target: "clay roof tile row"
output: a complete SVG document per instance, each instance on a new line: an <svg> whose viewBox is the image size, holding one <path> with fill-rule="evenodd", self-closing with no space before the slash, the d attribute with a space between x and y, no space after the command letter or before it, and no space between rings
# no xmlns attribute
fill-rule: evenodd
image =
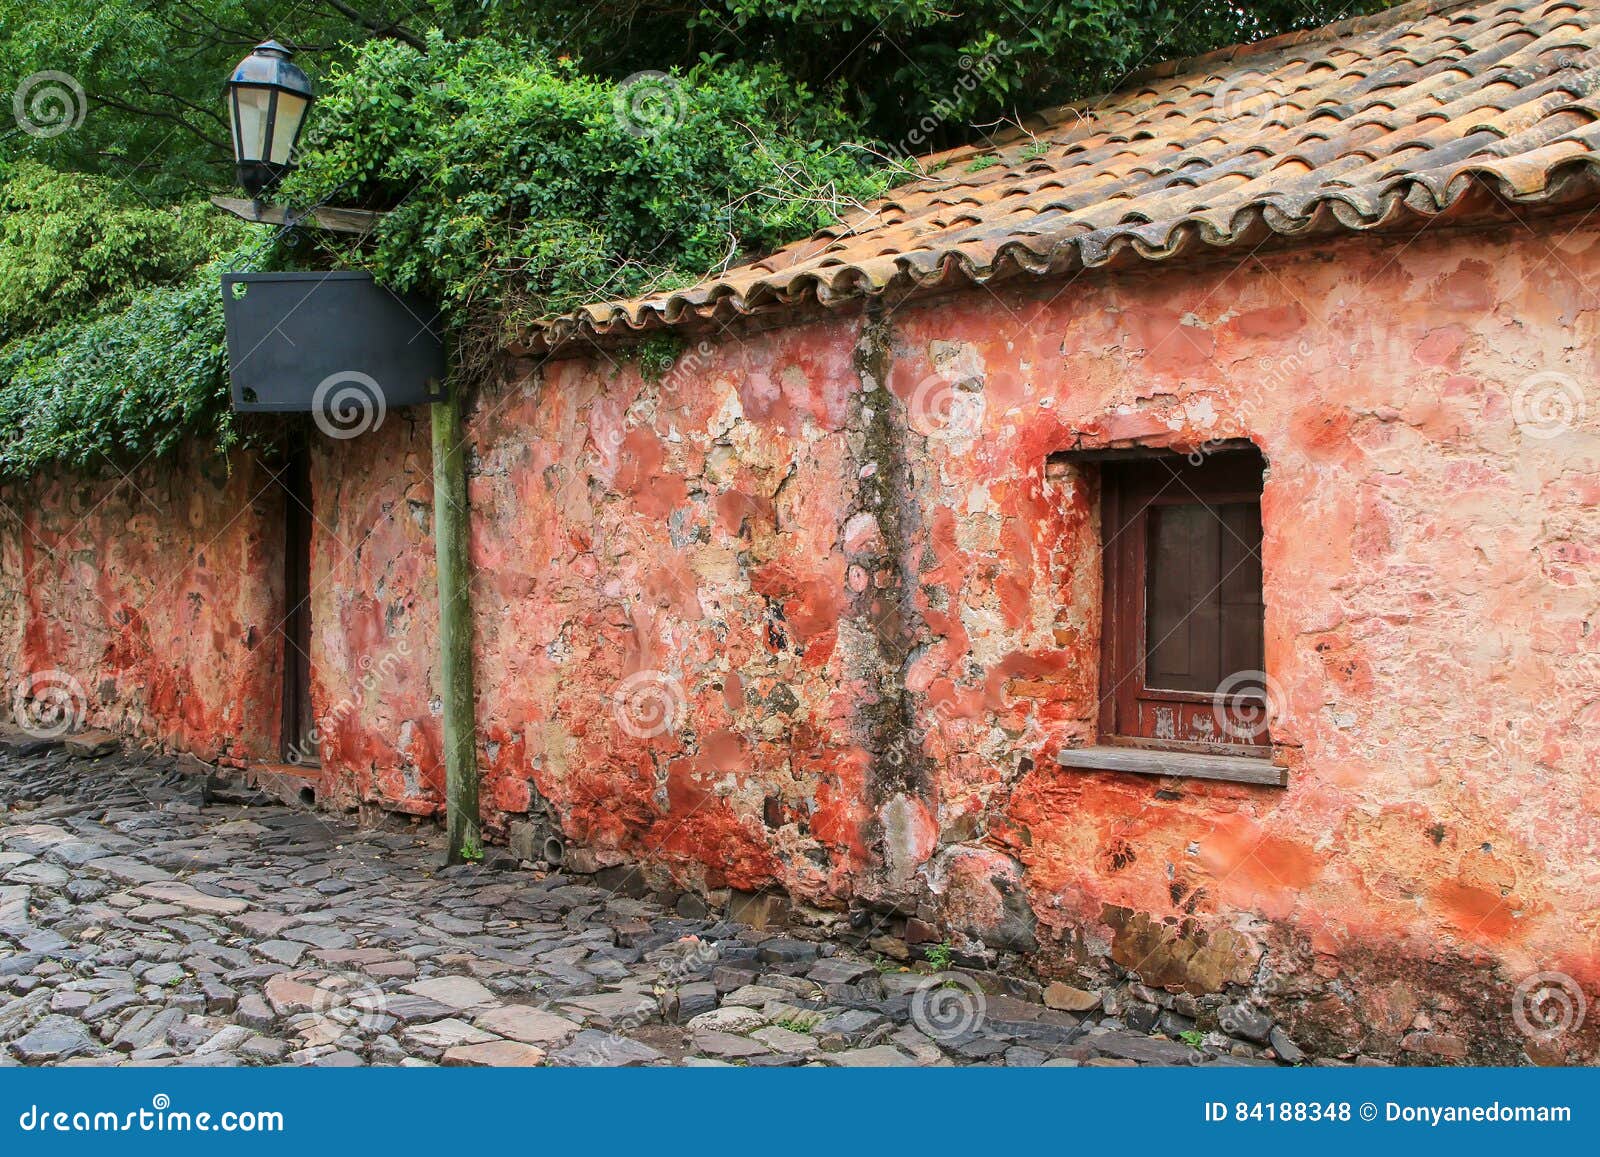
<svg viewBox="0 0 1600 1157"><path fill-rule="evenodd" d="M1383 13L1154 67L1097 103L1049 110L984 145L955 148L924 160L928 173L817 234L682 290L593 306L534 326L527 344L553 347L580 335L606 336L782 309L813 300L827 307L869 295L1025 274L1048 275L1123 261L1164 261L1213 248L1348 229L1369 230L1446 213L1477 187L1513 202L1564 202L1600 192L1600 0L1416 0Z"/></svg>

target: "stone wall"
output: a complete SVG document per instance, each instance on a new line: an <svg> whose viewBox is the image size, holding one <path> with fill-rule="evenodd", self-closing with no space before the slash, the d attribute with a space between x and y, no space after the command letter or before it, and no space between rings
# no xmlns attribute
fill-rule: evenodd
<svg viewBox="0 0 1600 1157"><path fill-rule="evenodd" d="M282 496L267 470L246 454L224 459L190 454L177 461L141 465L125 476L109 466L103 479L61 476L8 484L0 492L0 660L5 668L8 716L18 692L61 708L80 725L108 729L194 753L207 760L245 761L276 758L282 651L274 633L282 613Z"/></svg>

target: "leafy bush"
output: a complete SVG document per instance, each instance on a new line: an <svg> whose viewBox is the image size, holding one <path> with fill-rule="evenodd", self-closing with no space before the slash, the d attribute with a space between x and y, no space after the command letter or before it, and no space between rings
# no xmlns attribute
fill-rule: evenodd
<svg viewBox="0 0 1600 1157"><path fill-rule="evenodd" d="M0 190L0 475L24 475L53 464L98 471L164 452L193 434L226 448L239 439L227 402L225 338L218 278L222 269L253 261L263 236L201 202L158 207L124 199L125 190L108 180L23 162L12 167Z"/></svg>
<svg viewBox="0 0 1600 1157"><path fill-rule="evenodd" d="M1250 0L1240 3L1194 3L1188 0L967 0L957 4L925 0L704 0L692 26L698 34L698 51L758 54L803 82L824 74L846 82L859 123L889 141L902 142L925 115L940 109L943 123L931 142L944 147L974 138L968 124L1022 116L1056 104L1099 95L1142 66L1298 28L1309 28L1386 6L1396 0ZM676 0L626 1L625 6L643 8L639 17L630 16L631 42L642 47L650 43L646 18L670 23ZM607 24L574 20L581 52L600 55ZM559 6L584 7L594 0L559 0ZM533 8L547 9L553 0L534 0Z"/></svg>
<svg viewBox="0 0 1600 1157"><path fill-rule="evenodd" d="M371 263L381 278L398 288L424 290L461 318L469 309L527 317L692 281L749 253L807 234L888 185L882 161L865 150L837 144L852 134L835 96L819 97L768 69L703 67L679 79L655 73L625 85L599 80L527 43L445 39L434 33L424 54L405 44L375 41L363 47L350 66L325 79L302 166L282 194L297 203L330 201L388 209Z"/></svg>
<svg viewBox="0 0 1600 1157"><path fill-rule="evenodd" d="M98 314L125 306L143 288L174 283L191 276L196 265L247 239L243 225L224 219L204 202L162 207L120 200L118 187L104 178L61 172L26 161L17 165L0 188L0 342L74 316Z"/></svg>

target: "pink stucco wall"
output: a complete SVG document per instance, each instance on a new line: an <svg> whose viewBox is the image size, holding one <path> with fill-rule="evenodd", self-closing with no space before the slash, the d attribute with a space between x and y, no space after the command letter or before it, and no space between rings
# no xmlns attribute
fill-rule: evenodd
<svg viewBox="0 0 1600 1157"><path fill-rule="evenodd" d="M470 414L480 742L488 819L498 826L543 798L598 862L651 859L700 887L779 885L822 908L864 902L965 944L1037 949L1035 963L1065 975L1091 973L1109 958L1155 983L1201 989L1265 983L1311 1041L1367 1036L1444 1057L1467 1046L1447 1026L1539 969L1599 983L1600 597L1595 586L1599 443L1592 291L1600 233L1587 228L1425 233L1409 244L1355 238L1301 253L959 295L876 314L694 340L664 380L649 383L619 353L526 363ZM1276 757L1292 770L1288 790L1062 770L1051 756L1094 737L1099 633L1098 496L1093 471L1048 466L1054 450L1139 443L1190 448L1223 437L1249 437L1270 461L1264 500L1268 667L1277 685ZM319 512L341 536L366 537L358 561L338 561L318 604L323 684L338 685L393 637L432 657L420 433L392 430L369 444L328 447ZM438 734L429 679L396 678L347 724L329 763L330 786L393 797L408 811L438 806ZM1329 997L1325 981L1353 968L1371 981L1356 998Z"/></svg>
<svg viewBox="0 0 1600 1157"><path fill-rule="evenodd" d="M313 509L311 575L313 704L322 760L324 801L347 805L376 802L392 810L427 816L442 808L444 777L438 683L437 603L432 532L433 488L426 410L392 412L380 427L353 442L314 437L310 446Z"/></svg>
<svg viewBox="0 0 1600 1157"><path fill-rule="evenodd" d="M866 317L718 339L659 386L602 355L550 364L478 403L474 503L482 730L493 805L516 810L530 778L580 842L678 864L689 879L748 888L772 879L818 905L865 898L967 933L1027 944L1026 927L1063 972L1107 955L1156 982L1205 989L1262 979L1289 990L1306 1036L1407 1035L1418 1016L1479 1002L1475 986L1552 968L1600 984L1600 674L1595 276L1600 232L1425 233L1409 245L1355 239L1307 253L957 297ZM1268 668L1278 685L1277 756L1293 770L1287 791L1059 770L1052 754L1094 736L1100 581L1093 474L1046 475L1049 453L1076 445L1141 443L1190 447L1220 436L1248 436L1271 463L1264 498ZM641 736L618 723L616 694L659 691L669 726ZM1321 982L1347 958L1375 981L1360 1000L1328 1002ZM1449 1056L1462 1038L1439 1031L1412 1046Z"/></svg>
<svg viewBox="0 0 1600 1157"><path fill-rule="evenodd" d="M250 761L276 757L282 649L274 634L282 613L282 497L269 472L251 457L186 454L180 460L141 464L125 474L109 465L102 478L56 477L9 483L0 492L0 661L4 663L8 717L19 685L65 709L79 725L113 729L193 753L207 760Z"/></svg>

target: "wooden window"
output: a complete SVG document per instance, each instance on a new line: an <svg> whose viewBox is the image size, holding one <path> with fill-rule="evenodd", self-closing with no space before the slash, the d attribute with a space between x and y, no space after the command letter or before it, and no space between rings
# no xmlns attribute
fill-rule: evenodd
<svg viewBox="0 0 1600 1157"><path fill-rule="evenodd" d="M1260 498L1264 463L1252 449L1209 454L1197 465L1178 454L1108 463L1103 466L1105 594L1100 728L1103 743L1175 751L1265 755L1268 751L1267 708L1264 673Z"/></svg>

